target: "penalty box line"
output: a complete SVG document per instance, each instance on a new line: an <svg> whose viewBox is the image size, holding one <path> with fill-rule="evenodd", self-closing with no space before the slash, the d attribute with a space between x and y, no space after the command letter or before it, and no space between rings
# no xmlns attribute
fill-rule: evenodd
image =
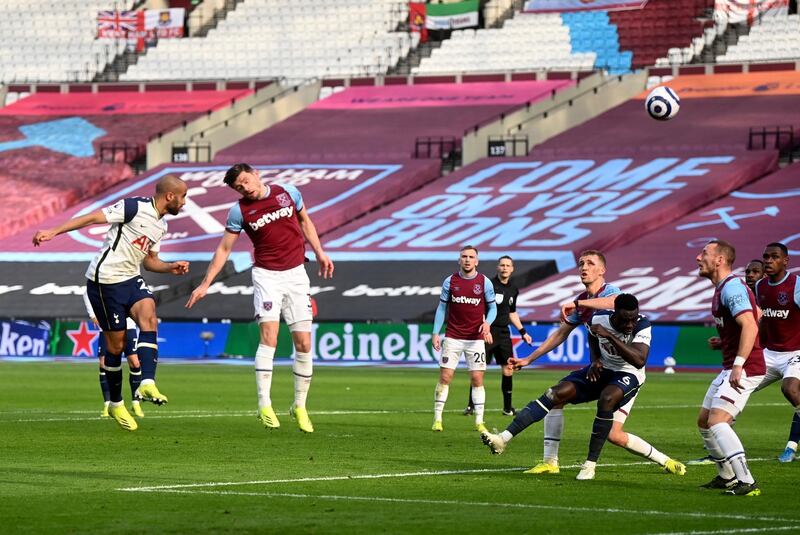
<svg viewBox="0 0 800 535"><path fill-rule="evenodd" d="M599 508L585 507L499 502L486 502L405 498L397 498L370 496L320 495L298 493L260 492L233 491L227 490L201 490L191 489L161 488L160 492L176 494L192 494L226 496L238 496L280 498L313 499L340 501L356 501L382 503L415 504L434 505L440 506L499 507L506 509L538 510L635 515L698 518L705 519L710 518L730 520L740 520L778 522L790 524L783 529L798 529L800 525L797 520L772 517L751 516L701 512L646 510L611 508ZM732 529L718 532L697 532L696 535L703 533L732 533ZM453 473L462 473L471 471L453 471Z"/></svg>

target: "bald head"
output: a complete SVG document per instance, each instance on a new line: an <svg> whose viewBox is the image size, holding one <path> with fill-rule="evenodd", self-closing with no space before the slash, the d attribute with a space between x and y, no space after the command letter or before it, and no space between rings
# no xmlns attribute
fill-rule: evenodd
<svg viewBox="0 0 800 535"><path fill-rule="evenodd" d="M168 173L157 181L155 191L156 191L155 200L156 205L162 215L166 213L173 215L177 215L186 202L186 196L188 188L185 182L176 176Z"/></svg>
<svg viewBox="0 0 800 535"><path fill-rule="evenodd" d="M176 194L181 194L187 189L187 185L183 180L172 174L167 174L158 180L156 184L156 195L162 196L169 192Z"/></svg>

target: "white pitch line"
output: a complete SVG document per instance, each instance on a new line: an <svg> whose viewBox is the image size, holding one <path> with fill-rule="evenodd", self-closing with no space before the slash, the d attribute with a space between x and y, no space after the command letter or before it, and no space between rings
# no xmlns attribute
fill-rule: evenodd
<svg viewBox="0 0 800 535"><path fill-rule="evenodd" d="M149 412L146 419L154 419L202 418L225 417L247 417L256 415L255 410L251 411L172 411L168 409L157 409L161 410L169 410L171 414L165 415ZM431 409L419 409L361 410L355 409L351 410L309 411L310 416L342 416L365 415L416 414L424 414L429 413ZM34 418L8 420L0 419L0 424L7 423L63 422L74 421L97 421L106 419L98 415L97 416L75 417ZM671 405L649 405L636 406L637 411L646 410L687 409L699 409L699 404L675 404ZM747 407L766 407L785 406L787 403L750 403ZM596 407L591 405L569 407L569 411L595 411ZM97 411L66 411L65 414L97 414ZM459 409L444 411L452 414L463 412ZM9 414L19 414L14 411L2 411L0 415ZM28 415L35 412L21 412Z"/></svg>
<svg viewBox="0 0 800 535"><path fill-rule="evenodd" d="M422 477L471 474L523 471L528 467L505 467L503 468L490 468L432 471L399 472L393 473L309 477L263 480L197 483L169 485L119 488L115 490L130 492L143 492L167 490L254 485L263 485L287 483L356 480ZM626 467L654 464L648 461L635 461L637 462L614 463L601 463L596 466L599 468ZM751 462L773 461L773 458L756 458L747 460ZM580 468L583 464L575 464L571 465L562 465L561 468L568 469Z"/></svg>
<svg viewBox="0 0 800 535"><path fill-rule="evenodd" d="M419 504L429 505L499 507L507 509L528 509L575 512L618 514L698 518L712 518L734 520L755 520L775 522L798 522L796 520L771 517L757 517L741 515L718 514L703 512L690 512L647 510L636 510L613 508L599 508L500 502L478 502L468 501L378 497L372 496L320 495L291 493L227 491L188 490L161 490L168 493L245 496L333 500ZM797 529L800 525L796 523L786 528ZM709 532L713 533L726 533L724 532Z"/></svg>
<svg viewBox="0 0 800 535"><path fill-rule="evenodd" d="M669 532L664 532L646 535L723 535L735 533L758 533L776 531L798 530L800 526L797 524L786 526L765 527L753 528L741 528L727 529L708 531Z"/></svg>

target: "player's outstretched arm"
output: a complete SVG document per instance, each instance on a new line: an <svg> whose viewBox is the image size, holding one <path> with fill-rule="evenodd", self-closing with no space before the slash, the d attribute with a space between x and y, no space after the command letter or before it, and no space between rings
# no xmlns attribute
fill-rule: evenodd
<svg viewBox="0 0 800 535"><path fill-rule="evenodd" d="M332 261L324 251L318 236L315 226L307 212L305 205L297 214L300 226L306 240L311 247L316 257L319 267L318 274L325 279L332 278L334 271L334 265Z"/></svg>
<svg viewBox="0 0 800 535"><path fill-rule="evenodd" d="M148 271L159 273L171 273L177 275L188 273L189 269L189 262L185 261L165 262L159 258L158 253L151 250L144 259L143 264L144 268Z"/></svg>
<svg viewBox="0 0 800 535"><path fill-rule="evenodd" d="M532 354L527 357L519 359L513 357L509 359L509 364L518 369L528 365L558 346L565 341L571 332L576 326L569 323L561 323L557 330L553 331L548 337Z"/></svg>
<svg viewBox="0 0 800 535"><path fill-rule="evenodd" d="M240 234L226 230L214 254L203 279L199 286L193 291L185 306L186 308L190 308L200 300L205 297L208 289L224 266L228 259L235 243Z"/></svg>
<svg viewBox="0 0 800 535"><path fill-rule="evenodd" d="M566 322L568 317L575 311L577 307L588 308L596 310L613 310L616 297L616 294L611 296L580 300L581 301L576 300L567 302L561 304L561 320Z"/></svg>
<svg viewBox="0 0 800 535"><path fill-rule="evenodd" d="M33 246L39 246L44 242L52 240L56 236L63 233L79 229L94 224L98 224L107 223L107 219L104 213L100 210L73 218L58 226L51 229L40 230L36 232L32 240Z"/></svg>

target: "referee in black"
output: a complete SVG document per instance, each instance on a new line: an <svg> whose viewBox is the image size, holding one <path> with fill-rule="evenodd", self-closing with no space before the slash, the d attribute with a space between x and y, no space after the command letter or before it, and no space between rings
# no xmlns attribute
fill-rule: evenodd
<svg viewBox="0 0 800 535"><path fill-rule="evenodd" d="M508 326L510 322L520 333L526 343L530 345L532 341L531 336L526 332L516 311L516 306L519 290L510 280L514 267L512 258L506 255L499 258L496 270L497 274L492 280L496 297L497 309L497 316L491 327L493 343L486 346L486 361L487 365L491 363L493 356L497 364L501 366L502 374L501 388L503 396L503 414L510 416L516 413L512 403L513 380L512 375L514 370L506 366L508 359L513 356L513 348ZM470 390L469 403L463 413L465 415L473 414L474 409Z"/></svg>

